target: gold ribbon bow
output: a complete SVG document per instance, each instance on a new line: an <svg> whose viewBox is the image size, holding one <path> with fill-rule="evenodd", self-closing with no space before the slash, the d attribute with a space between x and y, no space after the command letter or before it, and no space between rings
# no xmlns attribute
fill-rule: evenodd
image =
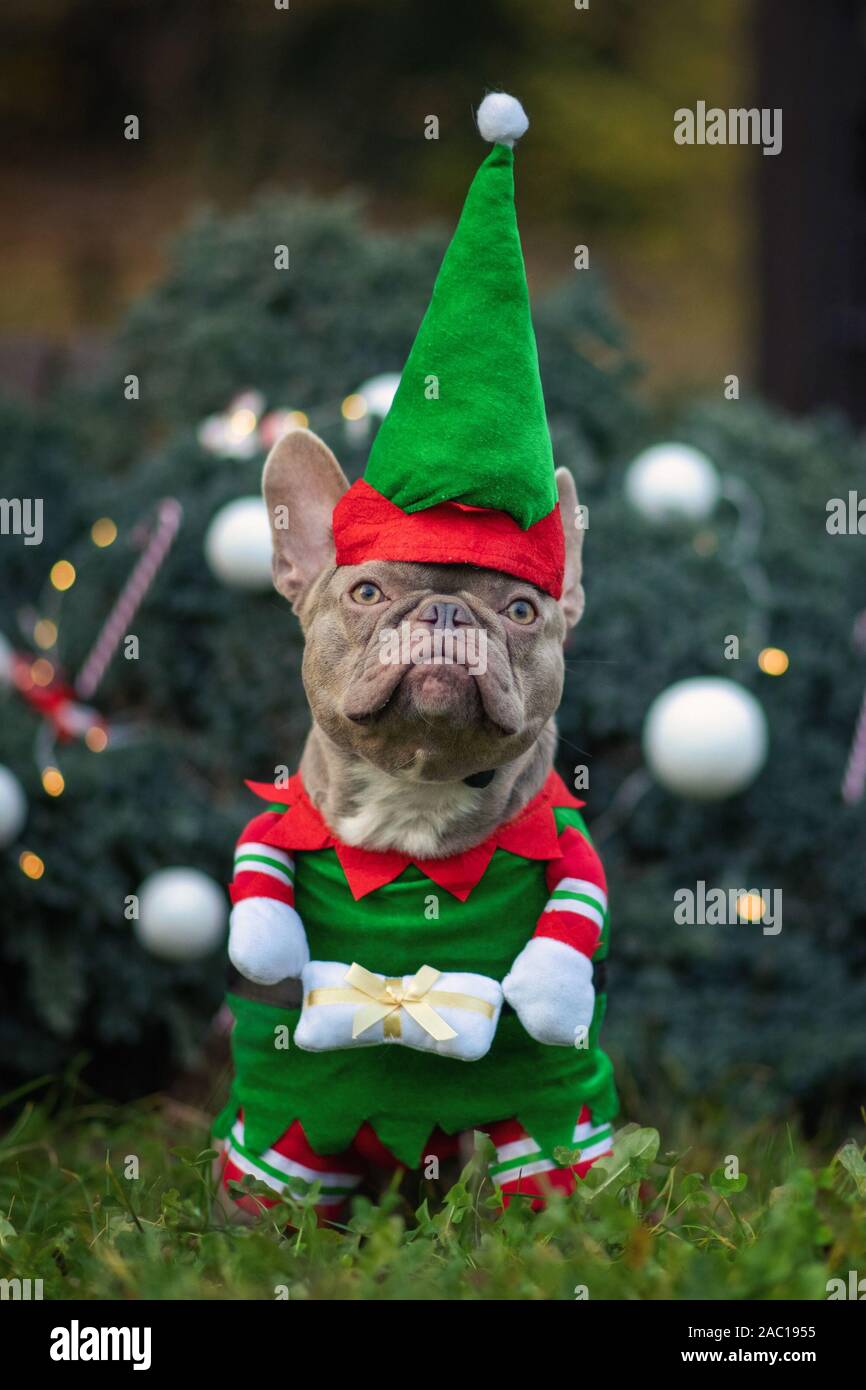
<svg viewBox="0 0 866 1390"><path fill-rule="evenodd" d="M382 1019L384 1026L384 1037L390 1039L402 1038L401 1013L403 1009L434 1040L447 1041L458 1035L436 1011L436 1007L452 1007L481 1013L491 1019L496 1011L489 1002L461 993L431 989L442 973L431 966L422 966L405 988L402 978L381 978L354 962L344 976L348 987L323 987L309 991L304 1002L308 1005L351 1003L360 1005L353 1021L352 1038L357 1038Z"/></svg>

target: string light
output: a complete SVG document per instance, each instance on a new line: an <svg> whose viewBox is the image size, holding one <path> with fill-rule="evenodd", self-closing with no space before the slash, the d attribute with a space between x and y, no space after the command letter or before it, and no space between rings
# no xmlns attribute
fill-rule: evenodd
<svg viewBox="0 0 866 1390"><path fill-rule="evenodd" d="M19 858L19 866L22 872L29 878L33 880L37 880L41 878L44 872L45 866L43 860L35 853L28 851L23 851Z"/></svg>
<svg viewBox="0 0 866 1390"><path fill-rule="evenodd" d="M790 663L788 655L784 650L774 647L766 647L758 654L757 663L763 673L772 676L781 676L787 671Z"/></svg>
<svg viewBox="0 0 866 1390"><path fill-rule="evenodd" d="M257 428L257 417L254 411L246 406L233 411L229 419L229 428L234 438L241 439L250 434Z"/></svg>
<svg viewBox="0 0 866 1390"><path fill-rule="evenodd" d="M35 643L44 650L50 649L57 643L58 629L56 623L49 618L42 618L37 621L34 627L33 634Z"/></svg>
<svg viewBox="0 0 866 1390"><path fill-rule="evenodd" d="M233 398L225 411L208 416L200 422L196 433L202 448L219 458L251 459L258 450L267 452L290 430L310 427L310 417L305 411L278 406L266 410L264 393L250 389ZM343 421L347 438L357 444L367 438L373 419L382 419L387 415L400 380L398 373L383 373L366 381L343 399L336 415L336 403L315 411L316 429L326 428Z"/></svg>
<svg viewBox="0 0 866 1390"><path fill-rule="evenodd" d="M89 703L122 638L173 542L181 522L182 509L178 501L172 497L162 499L155 509L155 523L139 528L145 539L142 553L110 611L77 677L69 681L53 656L60 632L60 603L49 601L44 605L53 616L36 617L37 609L29 620L33 646L30 651L9 651L8 678L25 703L41 716L34 753L43 789L48 796L60 797L67 787L62 773L51 761L56 740L82 739L91 752L104 752L117 731L120 743L130 737L121 725L110 724ZM89 529L89 540L100 549L114 543L120 532L111 516L96 517ZM61 593L77 582L76 567L69 559L56 560L49 572L50 584ZM255 402L236 400L235 405L252 409ZM35 654L39 647L53 658Z"/></svg>
<svg viewBox="0 0 866 1390"><path fill-rule="evenodd" d="M347 396L343 401L341 407L341 413L346 420L353 421L362 419L367 413L368 405L364 396L354 393Z"/></svg>
<svg viewBox="0 0 866 1390"><path fill-rule="evenodd" d="M30 676L33 684L42 687L49 686L54 678L55 672L54 667L50 661L43 657L33 662L30 668Z"/></svg>
<svg viewBox="0 0 866 1390"><path fill-rule="evenodd" d="M111 545L117 537L117 527L111 518L101 517L94 522L90 532L93 543L101 549Z"/></svg>
<svg viewBox="0 0 866 1390"><path fill-rule="evenodd" d="M45 792L54 797L60 796L63 792L65 788L65 780L62 774L57 767L49 766L43 769L41 781Z"/></svg>
<svg viewBox="0 0 866 1390"><path fill-rule="evenodd" d="M766 911L766 904L762 895L757 892L746 892L739 895L736 902L737 913L741 920L751 923L761 921Z"/></svg>
<svg viewBox="0 0 866 1390"><path fill-rule="evenodd" d="M76 569L68 560L59 560L52 567L50 574L50 581L54 588L61 592L65 592L76 582Z"/></svg>
<svg viewBox="0 0 866 1390"><path fill-rule="evenodd" d="M98 725L93 725L87 731L85 735L85 743L89 750L95 752L99 752L104 751L108 744L108 733L104 728Z"/></svg>

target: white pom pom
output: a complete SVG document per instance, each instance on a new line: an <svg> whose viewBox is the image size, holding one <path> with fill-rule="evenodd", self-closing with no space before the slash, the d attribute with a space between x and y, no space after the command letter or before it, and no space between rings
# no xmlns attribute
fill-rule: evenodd
<svg viewBox="0 0 866 1390"><path fill-rule="evenodd" d="M477 123L479 131L483 138L492 143L501 143L511 147L528 129L529 122L521 103L514 97L502 92L491 92L484 98L477 112Z"/></svg>

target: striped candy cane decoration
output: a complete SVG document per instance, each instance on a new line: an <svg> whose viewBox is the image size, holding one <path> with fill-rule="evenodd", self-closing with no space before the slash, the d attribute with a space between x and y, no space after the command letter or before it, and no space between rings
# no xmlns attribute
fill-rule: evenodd
<svg viewBox="0 0 866 1390"><path fill-rule="evenodd" d="M842 785L842 798L848 804L855 804L861 800L866 784L866 694L864 694Z"/></svg>
<svg viewBox="0 0 866 1390"><path fill-rule="evenodd" d="M176 499L168 498L160 502L157 512L157 524L144 550L106 620L75 682L76 693L83 699L89 699L97 689L117 649L167 554L174 540L182 518L182 506Z"/></svg>
<svg viewBox="0 0 866 1390"><path fill-rule="evenodd" d="M866 781L866 692L864 694L841 788L843 800L848 804L855 804L862 798ZM855 621L851 639L854 650L862 655L866 648L866 610L862 610Z"/></svg>

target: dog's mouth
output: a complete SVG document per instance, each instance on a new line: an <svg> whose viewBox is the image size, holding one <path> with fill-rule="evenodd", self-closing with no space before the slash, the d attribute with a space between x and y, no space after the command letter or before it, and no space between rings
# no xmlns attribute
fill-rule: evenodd
<svg viewBox="0 0 866 1390"><path fill-rule="evenodd" d="M404 713L410 717L415 714L429 720L444 719L462 726L477 724L484 716L485 710L477 678L464 666L451 664L440 666L413 665L404 674L392 697L395 714Z"/></svg>
<svg viewBox="0 0 866 1390"><path fill-rule="evenodd" d="M519 734L523 726L521 706L510 671L504 679L490 664L485 671L476 673L461 663L444 663L439 665L403 665L374 672L362 671L347 693L343 708L344 715L354 723L368 726L389 720L411 724L421 721L433 728L438 724L446 728L488 727L503 737Z"/></svg>

